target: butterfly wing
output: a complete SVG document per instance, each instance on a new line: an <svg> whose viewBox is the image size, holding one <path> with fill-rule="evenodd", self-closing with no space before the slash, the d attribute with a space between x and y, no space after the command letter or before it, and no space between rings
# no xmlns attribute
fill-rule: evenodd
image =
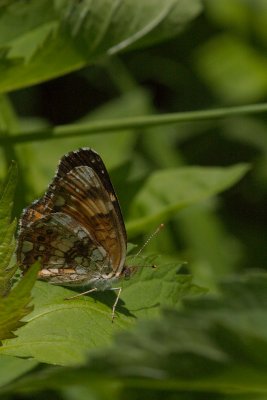
<svg viewBox="0 0 267 400"><path fill-rule="evenodd" d="M86 231L89 238L96 248L103 248L107 254L108 264L112 269L111 274L115 275L119 275L124 265L126 253L126 232L118 201L111 183L109 177L108 173L99 155L90 149L80 149L64 156L61 160L55 177L44 196L25 210L20 222L20 226L19 243L25 241L27 236L31 236L32 240L37 237L35 231L40 228L36 221L42 220L43 227L50 219L46 217L58 214L63 214L68 216ZM24 255L22 251L23 247L19 245L17 251L18 260L27 265L22 259Z"/></svg>
<svg viewBox="0 0 267 400"><path fill-rule="evenodd" d="M112 268L108 253L105 250L101 245L97 246L90 238L87 231L75 220L72 217L62 213L55 213L39 219L32 224L28 229L24 231L23 240L19 240L18 251L20 261L26 269L37 260L41 261L42 268L39 273L39 279L48 280L53 283L74 285L85 284L111 272Z"/></svg>

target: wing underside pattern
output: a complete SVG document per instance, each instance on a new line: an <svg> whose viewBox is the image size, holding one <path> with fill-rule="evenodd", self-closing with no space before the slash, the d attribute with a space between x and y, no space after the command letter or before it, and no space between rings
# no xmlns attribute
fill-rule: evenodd
<svg viewBox="0 0 267 400"><path fill-rule="evenodd" d="M99 155L90 149L81 149L64 156L60 162L56 175L44 196L25 210L20 221L20 230L17 251L17 258L25 271L36 259L40 260L42 267L39 277L58 283L76 282L94 279L97 273L101 275L119 275L124 265L126 250L126 234L122 216L116 196L105 167Z"/></svg>

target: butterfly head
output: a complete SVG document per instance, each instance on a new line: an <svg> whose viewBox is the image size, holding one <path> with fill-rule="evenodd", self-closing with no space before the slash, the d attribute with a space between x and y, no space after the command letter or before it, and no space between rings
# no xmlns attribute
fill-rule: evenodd
<svg viewBox="0 0 267 400"><path fill-rule="evenodd" d="M121 277L127 280L131 278L132 275L136 272L137 268L138 267L130 266L124 266L122 271L121 273Z"/></svg>

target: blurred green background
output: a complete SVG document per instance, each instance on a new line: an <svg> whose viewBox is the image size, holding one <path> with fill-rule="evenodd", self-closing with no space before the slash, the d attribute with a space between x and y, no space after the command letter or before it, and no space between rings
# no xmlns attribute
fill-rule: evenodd
<svg viewBox="0 0 267 400"><path fill-rule="evenodd" d="M234 272L241 274L247 270L267 270L266 224L267 176L267 116L263 113L201 122L192 122L106 133L100 133L61 139L37 141L13 145L7 141L0 149L0 179L4 178L11 160L16 158L19 168L19 180L15 203L14 215L19 216L23 208L35 199L42 195L54 175L58 160L67 152L84 146L93 148L101 155L110 173L126 222L131 221L131 205L135 195L154 171L187 166L228 166L239 163L250 163L251 169L239 183L218 196L186 208L172 215L162 232L148 244L147 251L163 255L164 259L185 261L184 272L192 272L194 281L214 293L217 289L217 280ZM44 82L2 94L0 100L1 113L16 126L14 131L30 132L48 127L84 122L104 121L109 119L219 108L267 102L267 2L263 0L204 0L203 9L179 35L143 48L136 48L111 56L96 57L88 66ZM94 387L76 386L53 393L53 398L68 400L102 398L95 396ZM129 241L142 245L154 228L149 226L138 235L130 232ZM103 387L103 398L112 397L116 398L116 383ZM128 399L137 399L140 393L127 388L124 393ZM225 398L222 394L217 396L196 394L194 399ZM192 399L191 395L180 392L179 399ZM170 390L167 398L177 399L177 393ZM161 398L165 394L158 390L153 398ZM5 64L0 62L0 83ZM144 398L150 398L148 391L143 390ZM4 32L0 17L0 35ZM35 398L48 398L46 393ZM59 5L67 1L54 1ZM10 2L4 0L3 7ZM172 191L172 182L168 190ZM49 70L48 64L43 67Z"/></svg>
<svg viewBox="0 0 267 400"><path fill-rule="evenodd" d="M54 173L59 158L66 152L82 146L92 147L101 154L111 174L126 219L131 199L140 185L154 170L187 165L224 166L242 162L251 162L251 172L236 186L219 197L184 211L173 217L163 233L151 242L151 250L177 256L187 261L198 282L208 286L219 276L231 271L249 268L266 268L267 250L265 243L266 215L267 167L266 115L222 119L217 121L197 122L130 131L96 134L68 139L19 144L10 151L1 152L1 173L3 177L9 158L18 158L21 176L15 208L17 216L23 207L43 193ZM263 1L221 0L213 1L204 1L204 10L180 36L151 47L100 60L92 65L56 79L9 93L8 97L18 117L19 126L30 130L40 127L131 116L196 110L266 101L267 91L267 4Z"/></svg>

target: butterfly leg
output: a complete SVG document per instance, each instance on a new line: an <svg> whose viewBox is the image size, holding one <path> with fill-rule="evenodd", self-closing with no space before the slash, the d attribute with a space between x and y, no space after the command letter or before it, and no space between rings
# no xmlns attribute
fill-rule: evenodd
<svg viewBox="0 0 267 400"><path fill-rule="evenodd" d="M117 296L113 305L112 310L112 323L114 322L115 314L116 307L122 290L122 287L118 287L116 288L110 288L110 290L118 291L117 294Z"/></svg>
<svg viewBox="0 0 267 400"><path fill-rule="evenodd" d="M79 293L73 296L65 298L64 300L70 300L84 295L90 293L100 290L95 287L91 289L81 293Z"/></svg>

